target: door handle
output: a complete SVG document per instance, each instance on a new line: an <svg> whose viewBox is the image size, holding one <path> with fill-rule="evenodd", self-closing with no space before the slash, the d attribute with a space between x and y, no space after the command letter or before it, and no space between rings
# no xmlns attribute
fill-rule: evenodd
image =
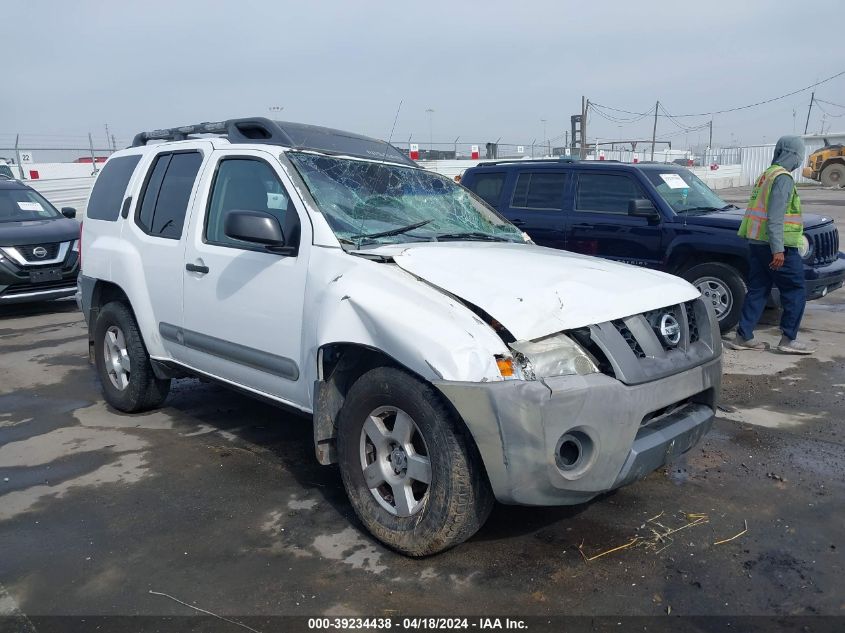
<svg viewBox="0 0 845 633"><path fill-rule="evenodd" d="M512 224L518 227L522 227L526 224L526 220L518 219L519 218L511 220Z"/></svg>
<svg viewBox="0 0 845 633"><path fill-rule="evenodd" d="M204 265L198 265L190 263L185 264L185 269L190 272L200 273L201 274L205 274L209 272L209 268Z"/></svg>

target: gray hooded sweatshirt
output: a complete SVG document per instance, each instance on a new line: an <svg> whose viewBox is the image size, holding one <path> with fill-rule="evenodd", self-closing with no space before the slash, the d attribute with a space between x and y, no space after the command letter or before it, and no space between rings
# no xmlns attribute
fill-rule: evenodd
<svg viewBox="0 0 845 633"><path fill-rule="evenodd" d="M791 175L782 174L775 179L770 192L767 212L768 218L768 243L773 254L784 251L784 223L787 205L794 185L794 181ZM800 136L781 136L775 147L772 165L778 165L791 172L798 168L803 163L805 150L804 141ZM755 243L767 243L759 240L750 240Z"/></svg>

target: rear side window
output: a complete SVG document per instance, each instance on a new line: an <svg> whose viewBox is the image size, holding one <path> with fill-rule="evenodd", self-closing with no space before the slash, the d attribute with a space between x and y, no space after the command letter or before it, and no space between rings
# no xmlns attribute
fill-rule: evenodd
<svg viewBox="0 0 845 633"><path fill-rule="evenodd" d="M127 186L136 167L141 158L140 154L111 159L106 163L95 182L88 204L86 215L89 219L116 221L120 212Z"/></svg>
<svg viewBox="0 0 845 633"><path fill-rule="evenodd" d="M576 211L628 214L629 201L640 198L648 198L642 187L631 178L625 175L599 174L583 174L578 174L578 182L576 196Z"/></svg>
<svg viewBox="0 0 845 633"><path fill-rule="evenodd" d="M477 195L490 205L494 207L498 207L500 202L502 190L505 178L505 173L483 173L476 176L475 181L472 185L471 188Z"/></svg>
<svg viewBox="0 0 845 633"><path fill-rule="evenodd" d="M138 225L148 234L172 239L180 239L190 196L202 159L201 152L180 152L169 154L161 154L157 156L151 170L142 196L137 218Z"/></svg>
<svg viewBox="0 0 845 633"><path fill-rule="evenodd" d="M566 186L567 174L558 172L529 172L519 174L511 204L511 208L519 208L541 210L562 210L563 193Z"/></svg>

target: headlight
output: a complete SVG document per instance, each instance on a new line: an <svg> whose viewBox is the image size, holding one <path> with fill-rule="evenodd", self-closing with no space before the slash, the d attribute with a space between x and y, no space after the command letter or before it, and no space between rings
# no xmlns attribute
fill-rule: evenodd
<svg viewBox="0 0 845 633"><path fill-rule="evenodd" d="M810 254L811 250L811 244L806 236L802 236L802 244L798 248L799 253L802 259L804 259Z"/></svg>
<svg viewBox="0 0 845 633"><path fill-rule="evenodd" d="M79 252L79 240L74 240L70 249L74 252Z"/></svg>
<svg viewBox="0 0 845 633"><path fill-rule="evenodd" d="M520 341L509 344L515 353L515 358L521 367L524 378L530 380L548 377L567 375L584 375L594 373L599 371L593 359L579 346L564 334L557 334L533 341Z"/></svg>

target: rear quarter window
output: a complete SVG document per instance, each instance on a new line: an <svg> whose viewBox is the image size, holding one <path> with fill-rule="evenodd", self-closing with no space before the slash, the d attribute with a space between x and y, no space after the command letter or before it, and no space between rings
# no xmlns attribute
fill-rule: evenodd
<svg viewBox="0 0 845 633"><path fill-rule="evenodd" d="M127 186L136 167L140 160L141 155L131 155L112 159L107 162L96 180L88 203L86 215L89 219L116 221L120 212Z"/></svg>
<svg viewBox="0 0 845 633"><path fill-rule="evenodd" d="M498 207L500 202L501 196L506 174L503 172L495 173L482 173L475 176L474 182L471 183L470 189L491 206Z"/></svg>

